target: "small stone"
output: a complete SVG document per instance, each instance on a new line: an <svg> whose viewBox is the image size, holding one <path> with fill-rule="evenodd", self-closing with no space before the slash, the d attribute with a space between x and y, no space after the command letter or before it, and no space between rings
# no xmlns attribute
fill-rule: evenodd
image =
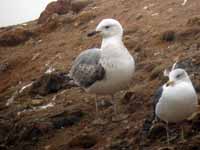
<svg viewBox="0 0 200 150"><path fill-rule="evenodd" d="M162 33L161 39L162 41L171 42L175 40L176 38L176 36L175 31L170 30L168 31L164 31L166 32Z"/></svg>
<svg viewBox="0 0 200 150"><path fill-rule="evenodd" d="M41 99L35 99L31 101L31 105L34 106L38 106L42 105L44 101Z"/></svg>
<svg viewBox="0 0 200 150"><path fill-rule="evenodd" d="M138 14L137 16L136 14L136 20L140 20L143 16L142 14Z"/></svg>

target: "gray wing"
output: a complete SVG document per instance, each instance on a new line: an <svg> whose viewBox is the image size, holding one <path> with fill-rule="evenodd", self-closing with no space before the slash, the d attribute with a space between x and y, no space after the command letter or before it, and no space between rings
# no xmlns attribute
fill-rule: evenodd
<svg viewBox="0 0 200 150"><path fill-rule="evenodd" d="M101 52L100 49L95 48L93 49L89 49L81 53L75 60L70 71L70 75L71 77L75 82L75 83L84 88L86 88L90 86L96 82L96 81L101 80L103 79L105 75L105 71L101 64L99 62L101 56Z"/></svg>
<svg viewBox="0 0 200 150"><path fill-rule="evenodd" d="M153 111L154 115L154 119L156 116L155 112L156 106L156 105L159 101L160 97L161 98L163 91L163 86L161 86L161 88L160 86L158 90L157 88L157 92L156 90L153 101L153 107L154 113Z"/></svg>

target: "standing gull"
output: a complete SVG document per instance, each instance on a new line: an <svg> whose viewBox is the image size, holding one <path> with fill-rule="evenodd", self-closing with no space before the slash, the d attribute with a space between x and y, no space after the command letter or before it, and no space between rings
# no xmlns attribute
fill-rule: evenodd
<svg viewBox="0 0 200 150"><path fill-rule="evenodd" d="M155 101L157 101L155 107L155 112L156 116L167 123L167 129L166 127L167 133L167 141L169 145L168 123L176 123L184 121L186 119L192 115L197 109L198 104L198 100L196 92L190 79L187 73L184 69L180 69L180 68L175 69L176 64L175 64L170 72L168 73L169 81L160 88L157 92L155 97ZM182 127L182 140L184 140L184 136L183 129Z"/></svg>
<svg viewBox="0 0 200 150"><path fill-rule="evenodd" d="M96 30L88 34L88 36L92 36L99 33L102 37L102 43L100 49L96 48L86 50L81 53L75 60L70 71L70 75L77 85L83 88L87 92L92 93L96 95L109 95L113 98L115 93L119 91L127 88L131 81L135 68L135 63L133 58L124 45L122 41L123 33L123 29L121 25L117 20L111 19L105 19L100 22L96 28ZM115 115L119 117L117 114L117 103L114 101ZM98 111L97 97L96 99L96 112L98 116ZM97 123L101 123L101 119L99 117L96 121Z"/></svg>

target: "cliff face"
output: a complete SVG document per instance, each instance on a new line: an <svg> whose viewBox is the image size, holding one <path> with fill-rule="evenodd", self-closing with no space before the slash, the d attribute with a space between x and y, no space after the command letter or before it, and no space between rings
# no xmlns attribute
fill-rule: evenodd
<svg viewBox="0 0 200 150"><path fill-rule="evenodd" d="M163 75L163 70L171 66L179 57L179 66L187 70L198 93L200 92L200 18L199 14L200 6L200 2L196 1L188 1L184 6L181 0L170 0L166 1L158 0L154 1L144 0L108 0L88 1L84 0L64 1L60 0L59 2L51 4L42 15L42 19L25 24L0 29L0 144L1 149L13 149L78 150L131 150L140 149L155 150L167 146L164 125L160 124L152 125L149 119L152 113L153 94L157 88L167 80ZM64 80L74 58L82 51L88 48L100 46L100 37L90 38L86 37L87 33L95 28L99 21L105 18L114 18L120 21L125 30L124 41L127 47L136 60L136 72L129 90L116 94L116 99L119 99L121 113L128 114L128 118L120 122L112 122L111 119L114 114L112 108L112 104L109 97L103 96L99 98L103 102L99 104L102 112L102 116L109 122L103 126L96 126L91 123L95 118L94 96L86 93L69 83L63 84ZM179 125L170 125L171 135L170 145L171 149L186 150L200 149L200 126L199 114L187 122L185 127L186 139L184 142L180 140ZM62 7L58 4L69 3L68 7ZM43 74L50 71L55 70L52 74Z"/></svg>

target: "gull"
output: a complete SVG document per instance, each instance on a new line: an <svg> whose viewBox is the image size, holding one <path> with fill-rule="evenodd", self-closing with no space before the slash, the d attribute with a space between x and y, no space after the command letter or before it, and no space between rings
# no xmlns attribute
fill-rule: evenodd
<svg viewBox="0 0 200 150"><path fill-rule="evenodd" d="M113 19L103 19L98 25L95 30L88 34L88 36L92 36L98 34L102 37L102 42L100 48L94 48L86 50L80 53L80 54L75 60L69 73L70 76L76 84L82 88L87 92L96 95L96 113L99 117L99 113L98 107L97 98L98 95L110 95L114 101L114 94L117 92L128 88L133 76L135 68L135 63L134 59L127 49L123 43L122 39L123 35L123 29L121 25L117 20ZM115 117L120 117L117 114L117 103L113 101L114 105ZM103 121L98 117L96 120L97 124Z"/></svg>
<svg viewBox="0 0 200 150"><path fill-rule="evenodd" d="M169 81L157 90L155 97L155 115L160 119L166 122L167 126L166 130L167 136L167 140L169 146L169 144L168 122L169 123L178 123L183 121L190 117L197 110L198 104L198 100L196 92L190 79L190 78L185 70L180 68L176 68L176 63L175 63L172 68L173 69L169 72L165 71L164 75L169 77ZM183 141L184 139L184 135L183 126L182 129L182 133L181 136Z"/></svg>

